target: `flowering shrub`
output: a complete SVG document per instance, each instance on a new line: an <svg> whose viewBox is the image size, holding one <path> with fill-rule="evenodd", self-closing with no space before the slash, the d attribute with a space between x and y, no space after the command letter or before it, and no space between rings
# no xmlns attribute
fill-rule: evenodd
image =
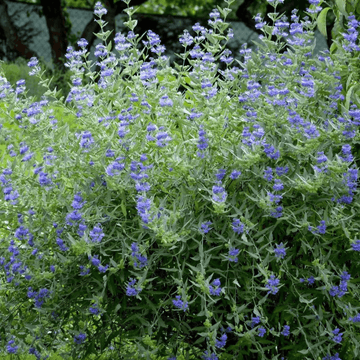
<svg viewBox="0 0 360 360"><path fill-rule="evenodd" d="M183 359L190 354L195 359L227 359L256 357L264 359L353 359L359 355L360 292L359 285L358 169L360 104L354 88L349 92L349 82L343 83L339 72L357 59L356 37L346 37L338 42L338 52L313 58L314 21L321 8L319 0L310 0L307 19L301 21L294 10L290 22L276 13L277 1L269 1L274 7L271 26L258 15L256 21L265 34L259 39L257 52L242 46L243 61L236 66L225 44L233 35L225 21L228 9L215 9L210 14L210 30L195 24L193 36L187 32L179 38L184 47L181 64L170 69L160 38L150 30L142 40L134 31L136 23L131 17L135 10L128 6L127 34L117 33L114 54L106 40L110 33L102 31L96 35L104 42L95 49L101 74L92 73L84 38L78 42L79 49L67 48L67 65L72 72L72 87L66 99L31 103L26 96L26 84L20 81L14 91L4 77L0 77L1 141L1 263L0 332L2 347L8 353L28 352L41 359L46 351L66 347L65 355L84 359L90 354L101 354L110 345L124 357L121 346L127 339L135 342L138 354L154 359ZM38 75L43 85L48 86L49 81L43 78L36 58L28 62L32 75ZM101 29L106 9L98 2L95 9ZM358 22L350 15L348 33L357 33ZM45 96L56 96L56 92L48 90ZM280 38L287 40L286 50ZM83 85L84 78L90 79L89 84Z"/></svg>

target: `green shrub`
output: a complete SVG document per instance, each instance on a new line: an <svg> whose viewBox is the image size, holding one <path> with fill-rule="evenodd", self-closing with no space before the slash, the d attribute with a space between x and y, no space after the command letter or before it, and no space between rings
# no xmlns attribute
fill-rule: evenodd
<svg viewBox="0 0 360 360"><path fill-rule="evenodd" d="M1 205L1 252L0 341L5 354L31 348L43 353L62 349L65 357L87 359L93 354L103 354L113 342L117 359L124 359L124 344L130 341L129 357L141 356L145 359L183 358L184 343L189 346L184 358L223 359L332 359L351 360L359 356L360 289L359 284L360 263L358 170L360 133L360 104L352 86L341 82L339 71L351 66L358 55L353 36L358 23L349 18L347 38L338 43L338 53L313 57L316 4L312 2L309 21L301 21L293 12L292 29L298 33L289 39L289 49L282 53L281 33L291 25L276 12L268 14L274 24L268 25L257 17L265 35L259 39L257 52L252 52L244 45L240 50L245 59L236 66L226 46L232 32L225 33L227 9L212 10L209 30L194 25L195 36L186 33L180 38L185 48L181 63L170 69L156 33L148 32L142 54L137 48L141 40L132 31L137 23L130 19L135 10L129 7L128 35L116 34L115 41L119 60L110 51L103 22L99 20L102 30L98 35L105 43L97 46L96 55L103 66L100 82L92 83L95 75L85 57L69 52L68 62L75 85L72 94L82 93L65 104L60 101L33 103L25 96L9 91L6 79L1 79L1 140L6 146L7 163L0 176L3 198ZM35 58L30 65L46 85ZM218 72L218 62L226 63L226 71ZM100 15L106 12L98 2L95 11ZM85 50L87 41L79 40L78 45ZM277 41L271 41L274 30L278 32ZM47 95L57 97L50 89Z"/></svg>
<svg viewBox="0 0 360 360"><path fill-rule="evenodd" d="M16 86L16 82L21 79L24 79L28 93L27 92L28 97L34 97L36 101L40 101L42 97L47 90L48 89L39 84L37 79L29 75L29 68L27 65L28 60L19 57L14 63L0 62L0 67L3 71L6 78L12 86ZM49 67L44 63L40 63L41 70L44 71L44 78L54 78L50 84L50 90L57 88L58 91L61 91L60 96L64 96L66 98L70 90L70 84L69 86L71 72L67 71L63 74L56 69L54 70Z"/></svg>

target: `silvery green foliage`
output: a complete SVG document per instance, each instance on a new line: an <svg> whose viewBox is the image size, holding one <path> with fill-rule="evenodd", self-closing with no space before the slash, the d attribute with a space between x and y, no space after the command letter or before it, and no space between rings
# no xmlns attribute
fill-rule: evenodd
<svg viewBox="0 0 360 360"><path fill-rule="evenodd" d="M86 39L79 40L79 49L68 48L67 65L73 72L71 91L66 98L32 103L26 96L26 85L21 80L13 90L4 77L0 77L1 165L1 294L0 337L6 353L30 352L40 359L49 350L62 347L65 354L80 358L104 352L109 345L126 359L125 338L134 341L139 355L184 359L185 346L197 358L207 359L246 358L254 353L261 359L352 359L358 357L360 311L358 277L359 272L358 207L359 199L357 191L360 113L356 94L342 80L339 71L359 56L350 36L338 43L339 52L312 58L314 21L320 2L312 0L308 19L300 20L294 11L290 22L274 11L265 22L259 15L256 20L264 31L256 52L242 47L243 62L236 63L225 46L231 32L227 28L225 8L211 11L208 30L196 23L193 34L180 35L184 50L175 69L169 67L160 38L151 30L142 37L135 33L136 23L131 17L135 10L129 6L128 34L116 34L114 48L106 41L110 33L103 31L97 35L104 42L95 48L101 73L95 73L87 60ZM43 78L35 58L29 61L30 72L46 87L50 81ZM107 11L98 3L95 10L102 30L105 24L101 18ZM358 23L350 17L349 34L357 31ZM48 91L46 95L56 97L56 92ZM83 86L85 77L92 81ZM133 348L128 357L135 358ZM282 38L289 44L286 50Z"/></svg>

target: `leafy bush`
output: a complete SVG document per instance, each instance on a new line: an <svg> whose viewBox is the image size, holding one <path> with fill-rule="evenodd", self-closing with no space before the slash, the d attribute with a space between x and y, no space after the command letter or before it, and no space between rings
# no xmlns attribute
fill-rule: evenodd
<svg viewBox="0 0 360 360"><path fill-rule="evenodd" d="M86 78L94 81L96 76L86 58L86 40L80 39L78 52L70 49L67 57L73 85L65 103L60 100L31 103L22 92L11 89L5 78L1 79L1 136L6 150L1 161L7 163L0 178L4 197L1 203L2 273L0 331L2 346L9 354L29 349L40 359L40 353L62 349L59 355L85 359L89 354L101 354L113 343L117 359L135 357L122 351L125 342L134 341L137 353L148 359L178 358L227 359L256 357L263 359L353 359L358 357L360 312L359 291L359 196L357 191L360 105L349 83L342 84L338 69L352 64L358 55L354 37L338 40L338 52L312 58L315 21L320 1L312 0L308 13L311 18L301 22L294 9L290 24L276 12L277 1L273 1L272 26L257 16L258 27L264 30L255 53L242 46L243 60L237 68L225 44L233 35L225 21L229 9L214 9L210 14L210 30L194 25L195 36L185 33L179 38L185 49L179 66L170 68L157 35L149 30L142 53L137 48L141 38L133 32L136 24L131 17L136 10L128 8L128 34L115 34L117 57L110 52L109 33L102 32L97 36L105 42L97 46L95 54L101 64L100 82L82 85ZM38 74L42 85L48 85L35 58L28 63L32 74ZM354 35L359 24L350 16L347 32ZM101 16L107 11L97 2L95 10L103 30ZM226 71L217 72L219 60L227 65ZM287 37L288 49L283 51L281 37ZM54 91L48 90L44 96L59 97Z"/></svg>
<svg viewBox="0 0 360 360"><path fill-rule="evenodd" d="M35 97L35 101L40 101L46 90L34 77L29 75L29 69L27 65L27 61L23 58L19 58L13 63L0 63L0 67L2 67L5 76L12 86L16 86L16 82L20 79L24 79L28 90L27 95L29 97ZM54 91L55 87L60 91L60 95L66 97L70 90L70 87L68 83L70 80L71 72L67 71L64 75L57 69L53 70L43 63L38 64L44 72L45 77L52 77L52 81L49 85L50 89Z"/></svg>

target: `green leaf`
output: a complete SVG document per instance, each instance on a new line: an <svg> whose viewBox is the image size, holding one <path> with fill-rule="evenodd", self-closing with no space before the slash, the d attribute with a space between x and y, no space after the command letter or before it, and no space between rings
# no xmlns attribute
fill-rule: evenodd
<svg viewBox="0 0 360 360"><path fill-rule="evenodd" d="M233 283L239 287L241 287L241 286L238 282L236 278L233 282Z"/></svg>
<svg viewBox="0 0 360 360"><path fill-rule="evenodd" d="M337 7L344 16L348 17L348 14L346 10L346 1L344 0L335 0L336 2Z"/></svg>
<svg viewBox="0 0 360 360"><path fill-rule="evenodd" d="M304 354L304 355L308 353L310 351L307 349L302 350L298 351L299 353Z"/></svg>
<svg viewBox="0 0 360 360"><path fill-rule="evenodd" d="M245 251L247 253L253 258L258 259L259 257L259 255L257 254L251 253L253 252Z"/></svg>
<svg viewBox="0 0 360 360"><path fill-rule="evenodd" d="M347 92L345 102L345 107L347 111L349 110L350 102L352 93L355 87L360 86L357 84L355 84L351 86Z"/></svg>
<svg viewBox="0 0 360 360"><path fill-rule="evenodd" d="M317 299L315 298L311 300L306 300L304 297L300 296L299 299L300 302L303 303L309 304L313 302L313 301Z"/></svg>
<svg viewBox="0 0 360 360"><path fill-rule="evenodd" d="M333 54L338 48L338 46L337 45L334 41L330 47L330 53Z"/></svg>
<svg viewBox="0 0 360 360"><path fill-rule="evenodd" d="M332 9L329 7L325 7L320 13L317 19L317 23L318 29L327 39L326 19L327 15L327 14L330 9Z"/></svg>
<svg viewBox="0 0 360 360"><path fill-rule="evenodd" d="M356 8L358 1L359 0L349 0L347 1L346 2L346 9L347 13L354 13L354 11Z"/></svg>

